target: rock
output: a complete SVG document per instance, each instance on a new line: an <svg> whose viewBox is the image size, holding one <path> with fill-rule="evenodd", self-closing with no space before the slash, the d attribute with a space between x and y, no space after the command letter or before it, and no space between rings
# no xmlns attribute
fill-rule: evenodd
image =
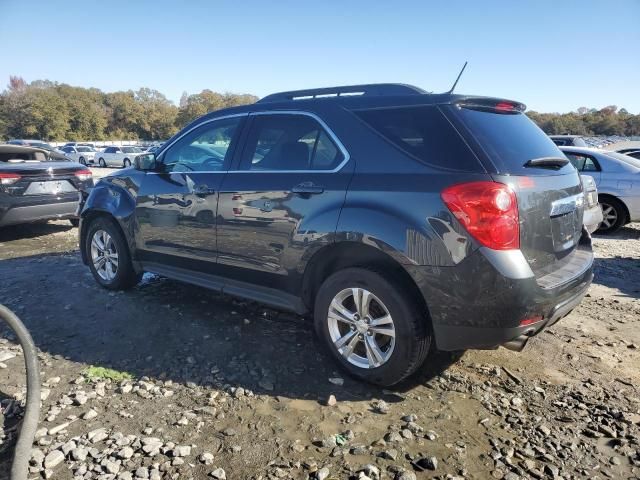
<svg viewBox="0 0 640 480"><path fill-rule="evenodd" d="M71 450L70 455L72 459L76 461L83 462L85 461L88 455L88 452L86 448L80 447L74 448L76 449Z"/></svg>
<svg viewBox="0 0 640 480"><path fill-rule="evenodd" d="M117 474L120 470L120 466L117 462L111 461L107 461L104 465L104 466L108 473L112 474L113 475Z"/></svg>
<svg viewBox="0 0 640 480"><path fill-rule="evenodd" d="M373 407L374 412L382 414L386 414L388 413L390 409L388 405L385 401L381 400L378 401L373 403L372 407Z"/></svg>
<svg viewBox="0 0 640 480"><path fill-rule="evenodd" d="M175 457L182 457L189 456L191 453L191 446L186 445L182 445L180 446L176 446L172 451L172 456Z"/></svg>
<svg viewBox="0 0 640 480"><path fill-rule="evenodd" d="M205 465L209 465L213 464L214 458L213 454L212 454L208 452L203 452L199 457L200 462L204 463Z"/></svg>
<svg viewBox="0 0 640 480"><path fill-rule="evenodd" d="M118 451L117 456L118 458L125 459L129 459L133 457L134 453L134 452L133 448L127 446Z"/></svg>
<svg viewBox="0 0 640 480"><path fill-rule="evenodd" d="M379 457L382 458L394 461L396 460L398 455L398 451L395 449L388 449L378 454Z"/></svg>
<svg viewBox="0 0 640 480"><path fill-rule="evenodd" d="M417 480L416 474L414 472L406 470L403 470L398 472L394 478L396 479L394 480Z"/></svg>
<svg viewBox="0 0 640 480"><path fill-rule="evenodd" d="M30 465L34 466L41 467L45 458L44 454L41 450L37 449L32 449L30 461Z"/></svg>
<svg viewBox="0 0 640 480"><path fill-rule="evenodd" d="M220 468L216 468L216 469L211 472L210 472L209 476L210 476L217 480L226 480L226 473L224 469Z"/></svg>
<svg viewBox="0 0 640 480"><path fill-rule="evenodd" d="M149 472L147 467L140 467L136 469L135 473L135 477L141 479L145 479L149 478Z"/></svg>
<svg viewBox="0 0 640 480"><path fill-rule="evenodd" d="M329 469L325 467L324 467L320 469L315 473L315 479L318 480L325 480L329 477L330 473Z"/></svg>
<svg viewBox="0 0 640 480"><path fill-rule="evenodd" d="M551 476L555 478L559 475L559 469L556 465L546 464L544 468L544 472Z"/></svg>
<svg viewBox="0 0 640 480"><path fill-rule="evenodd" d="M361 469L361 473L362 472L372 480L378 480L380 477L380 472L379 468L375 465L371 464L367 464Z"/></svg>
<svg viewBox="0 0 640 480"><path fill-rule="evenodd" d="M235 436L237 433L235 429L231 428L228 428L222 431L222 432L224 436Z"/></svg>
<svg viewBox="0 0 640 480"><path fill-rule="evenodd" d="M417 460L412 463L417 470L422 471L428 470L435 471L438 466L438 462L437 457L433 456L424 457Z"/></svg>
<svg viewBox="0 0 640 480"><path fill-rule="evenodd" d="M133 480L133 475L129 472L122 472L117 476L117 480Z"/></svg>
<svg viewBox="0 0 640 480"><path fill-rule="evenodd" d="M43 464L45 469L51 469L55 467L59 464L64 461L64 455L62 451L58 450L54 450L45 456Z"/></svg>
<svg viewBox="0 0 640 480"><path fill-rule="evenodd" d="M53 436L62 431L66 429L70 424L70 422L65 422L61 424L48 430L48 435Z"/></svg>
<svg viewBox="0 0 640 480"><path fill-rule="evenodd" d="M524 402L522 398L518 397L513 397L511 400L511 405L515 407L519 407L523 405Z"/></svg>
<svg viewBox="0 0 640 480"><path fill-rule="evenodd" d="M90 410L83 414L82 417L83 420L90 420L97 417L98 415L98 414L95 410L91 409Z"/></svg>
<svg viewBox="0 0 640 480"><path fill-rule="evenodd" d="M413 414L409 414L402 417L402 419L404 422L411 423L416 422L418 418L417 415Z"/></svg>
<svg viewBox="0 0 640 480"><path fill-rule="evenodd" d="M326 401L326 405L330 407L332 407L336 405L337 403L336 397L332 394L330 394Z"/></svg>
<svg viewBox="0 0 640 480"><path fill-rule="evenodd" d="M106 428L98 428L88 433L87 438L91 443L97 443L104 440L108 438L108 434Z"/></svg>
<svg viewBox="0 0 640 480"><path fill-rule="evenodd" d="M543 425L538 426L538 431L540 431L543 435L548 436L551 434L551 429L547 426L543 424Z"/></svg>
<svg viewBox="0 0 640 480"><path fill-rule="evenodd" d="M392 443L397 442L401 442L403 441L403 437L397 432L389 432L384 436L384 440L387 442L391 442Z"/></svg>

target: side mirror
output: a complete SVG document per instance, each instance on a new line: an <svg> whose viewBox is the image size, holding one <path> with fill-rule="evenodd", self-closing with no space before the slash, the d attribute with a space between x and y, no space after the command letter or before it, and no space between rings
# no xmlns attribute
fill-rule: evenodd
<svg viewBox="0 0 640 480"><path fill-rule="evenodd" d="M156 156L152 153L145 153L135 156L134 163L135 169L143 171L148 171L155 170L156 166Z"/></svg>

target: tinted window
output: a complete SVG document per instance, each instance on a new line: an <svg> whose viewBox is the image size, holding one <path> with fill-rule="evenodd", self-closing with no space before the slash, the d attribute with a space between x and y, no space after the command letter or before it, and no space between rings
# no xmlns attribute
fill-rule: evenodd
<svg viewBox="0 0 640 480"><path fill-rule="evenodd" d="M576 169L580 171L589 172L600 171L596 161L592 157L585 155L577 153L571 152L565 152L565 154L571 162Z"/></svg>
<svg viewBox="0 0 640 480"><path fill-rule="evenodd" d="M464 171L478 171L482 169L478 161L460 136L438 108L434 106L418 107L367 110L355 112L359 117L394 144L414 157L428 164L441 168Z"/></svg>
<svg viewBox="0 0 640 480"><path fill-rule="evenodd" d="M186 172L191 171L217 171L224 170L230 159L231 146L241 118L231 118L212 122L200 127L186 135L168 149L164 155L163 162L166 171Z"/></svg>
<svg viewBox="0 0 640 480"><path fill-rule="evenodd" d="M527 175L539 174L543 175L562 174L567 172L563 169L554 171L549 169L539 168L525 168L524 165L530 160L542 158L564 158L564 154L559 150L552 140L523 113L501 113L454 107L463 122L500 173L507 173Z"/></svg>
<svg viewBox="0 0 640 480"><path fill-rule="evenodd" d="M92 152L93 150L89 147L85 147L79 146L81 147L77 147L77 151L80 152Z"/></svg>
<svg viewBox="0 0 640 480"><path fill-rule="evenodd" d="M331 170L335 168L343 161L344 157L342 153L321 125L312 117L305 115L272 114L253 116L252 123L241 162L241 169L246 170L288 171L295 170Z"/></svg>
<svg viewBox="0 0 640 480"><path fill-rule="evenodd" d="M112 147L109 147L105 149L104 153L115 153L116 149Z"/></svg>

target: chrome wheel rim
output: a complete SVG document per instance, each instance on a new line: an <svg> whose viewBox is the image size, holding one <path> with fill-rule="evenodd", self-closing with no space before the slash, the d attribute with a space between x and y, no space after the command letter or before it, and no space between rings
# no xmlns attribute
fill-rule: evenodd
<svg viewBox="0 0 640 480"><path fill-rule="evenodd" d="M92 262L97 273L100 278L106 281L111 281L116 277L118 266L118 254L115 243L109 233L103 230L97 230L94 234L91 241L91 256Z"/></svg>
<svg viewBox="0 0 640 480"><path fill-rule="evenodd" d="M334 297L328 309L327 320L329 333L334 347L342 357L350 363L360 368L367 369L377 368L385 364L392 355L395 345L395 327L392 317L383 302L371 292L362 288L349 288L341 291Z"/></svg>
<svg viewBox="0 0 640 480"><path fill-rule="evenodd" d="M606 229L608 229L615 225L617 221L618 217L618 213L614 207L606 203L602 203L601 205L603 216L602 226Z"/></svg>

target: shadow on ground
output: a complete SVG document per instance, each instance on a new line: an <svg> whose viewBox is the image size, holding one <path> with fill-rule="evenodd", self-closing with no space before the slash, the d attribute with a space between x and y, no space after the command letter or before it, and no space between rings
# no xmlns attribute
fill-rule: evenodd
<svg viewBox="0 0 640 480"><path fill-rule="evenodd" d="M123 293L110 292L98 287L76 253L41 255L0 262L0 301L16 311L30 330L38 347L45 352L82 364L108 367L129 372L137 377L145 376L207 386L216 384L215 372L223 373L225 384L239 386L261 394L323 401L331 394L346 400L365 400L376 397L394 401L402 398L346 377L344 387L338 388L327 379L345 376L317 342L310 321L291 314L273 311L255 303L242 301L197 287L149 275L133 290ZM401 393L438 375L457 359L454 354L433 354L420 374L393 389Z"/></svg>
<svg viewBox="0 0 640 480"><path fill-rule="evenodd" d="M66 224L58 223L35 223L9 226L5 227L0 227L0 243L23 239L27 239L49 235L54 233L70 231L73 227L70 223Z"/></svg>

